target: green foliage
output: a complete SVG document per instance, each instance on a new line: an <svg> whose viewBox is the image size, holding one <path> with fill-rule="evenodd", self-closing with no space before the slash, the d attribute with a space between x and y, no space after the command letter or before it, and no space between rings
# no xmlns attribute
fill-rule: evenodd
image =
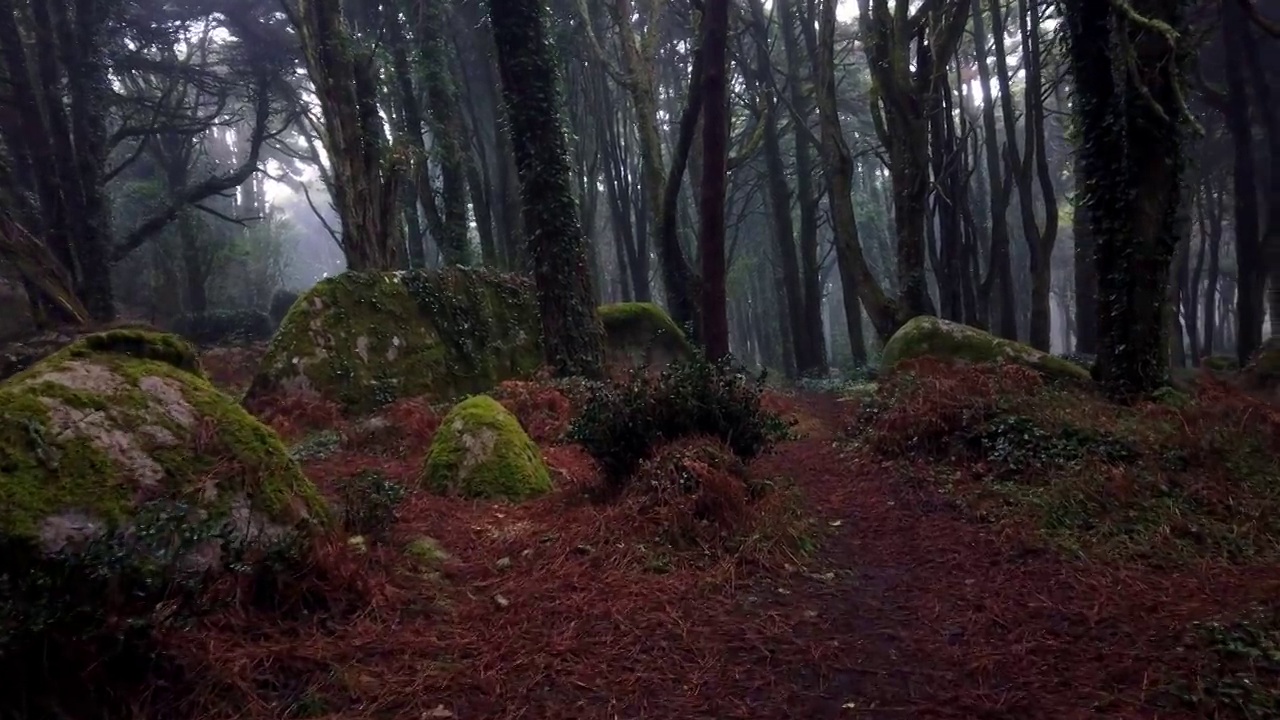
<svg viewBox="0 0 1280 720"><path fill-rule="evenodd" d="M283 320L290 310L300 297L299 293L284 289L278 289L272 296L270 303L268 314L274 325L278 326Z"/></svg>
<svg viewBox="0 0 1280 720"><path fill-rule="evenodd" d="M0 667L10 690L0 695L0 715L54 716L72 702L97 717L123 700L118 693L140 687L153 673L159 657L158 639L166 630L180 627L216 607L209 590L224 573L251 575L276 567L297 566L298 548L290 539L269 542L260 537L246 537L231 518L211 518L182 502L158 501L143 505L127 525L111 525L97 535L52 554L45 554L23 539L8 539L0 549ZM43 705L52 700L57 710Z"/></svg>
<svg viewBox="0 0 1280 720"><path fill-rule="evenodd" d="M1274 607L1268 610L1256 610L1245 617L1228 622L1197 623L1193 625L1189 645L1205 657L1198 673L1180 693L1182 700L1201 717L1236 718L1243 720L1261 720L1280 716L1280 615Z"/></svg>
<svg viewBox="0 0 1280 720"><path fill-rule="evenodd" d="M272 321L266 314L255 310L220 310L202 314L181 316L175 323L174 332L200 345L214 345L231 342L255 342L270 339L274 328Z"/></svg>
<svg viewBox="0 0 1280 720"><path fill-rule="evenodd" d="M999 416L984 424L970 437L969 446L1001 476L1016 478L1026 472L1043 471L1048 467L1078 467L1086 458L1116 463L1129 462L1137 456L1137 451L1130 443L1101 432L1068 425L1054 430L1047 429L1031 418L1014 414Z"/></svg>
<svg viewBox="0 0 1280 720"><path fill-rule="evenodd" d="M366 535L379 539L386 539L397 517L397 509L406 495L406 489L401 485L388 479L381 472L366 470L344 481L343 490L343 523L345 531L358 535Z"/></svg>
<svg viewBox="0 0 1280 720"><path fill-rule="evenodd" d="M712 363L700 355L691 359L674 363L658 377L639 372L632 372L626 380L597 385L584 409L572 424L569 435L599 461L612 482L620 486L629 480L641 462L648 458L660 443L694 435L707 435L723 439L738 457L751 458L758 456L787 434L787 423L761 406L762 378L752 378L730 362Z"/></svg>

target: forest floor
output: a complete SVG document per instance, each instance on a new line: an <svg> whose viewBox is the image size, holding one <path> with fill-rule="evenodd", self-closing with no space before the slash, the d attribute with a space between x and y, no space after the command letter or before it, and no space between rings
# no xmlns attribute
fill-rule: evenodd
<svg viewBox="0 0 1280 720"><path fill-rule="evenodd" d="M599 474L582 449L556 440L566 420L564 398L534 384L509 384L506 400L542 446L558 486L552 495L517 506L408 494L386 534L334 544L312 589L329 594L325 612L287 618L243 612L218 615L174 639L191 672L201 679L193 711L201 718L1151 718L1280 717L1280 551L1280 477L1274 465L1280 413L1213 381L1164 405L1119 411L1090 396L1046 390L1016 372L941 369L925 365L908 382L886 383L871 396L770 392L767 402L796 421L795 436L750 465L747 476L774 489L746 521L681 548L658 541L670 521L629 500L602 502L592 492ZM387 410L388 423L354 425L315 405L280 408L265 419L294 441L310 477L333 496L357 473L372 471L413 488L441 410L409 400ZM235 385L235 370L213 362L214 379Z"/></svg>

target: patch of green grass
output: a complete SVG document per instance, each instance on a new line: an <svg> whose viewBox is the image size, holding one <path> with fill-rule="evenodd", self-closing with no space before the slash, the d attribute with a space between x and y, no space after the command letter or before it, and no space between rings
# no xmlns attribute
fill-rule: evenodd
<svg viewBox="0 0 1280 720"><path fill-rule="evenodd" d="M1202 717L1254 720L1280 717L1280 614L1273 608L1269 610L1257 610L1242 618L1227 622L1198 623L1192 626L1190 644L1203 658L1196 676L1175 692L1182 702Z"/></svg>

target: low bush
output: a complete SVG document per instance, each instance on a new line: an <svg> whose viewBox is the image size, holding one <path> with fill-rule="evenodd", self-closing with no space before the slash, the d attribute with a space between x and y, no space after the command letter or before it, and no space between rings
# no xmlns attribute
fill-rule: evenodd
<svg viewBox="0 0 1280 720"><path fill-rule="evenodd" d="M199 345L206 346L242 342L256 342L269 340L274 332L274 325L267 314L253 310L222 310L199 314L182 315L174 324L174 332Z"/></svg>
<svg viewBox="0 0 1280 720"><path fill-rule="evenodd" d="M707 435L720 439L741 459L755 458L787 435L787 423L761 406L762 382L752 377L730 363L712 363L700 357L676 362L658 375L635 372L622 380L595 385L584 408L571 425L569 437L583 446L599 462L613 486L625 485L642 461L650 457L658 444L694 435Z"/></svg>

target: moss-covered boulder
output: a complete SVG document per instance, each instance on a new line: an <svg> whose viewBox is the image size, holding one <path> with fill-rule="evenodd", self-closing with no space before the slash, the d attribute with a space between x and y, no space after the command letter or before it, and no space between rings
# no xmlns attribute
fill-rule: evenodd
<svg viewBox="0 0 1280 720"><path fill-rule="evenodd" d="M543 494L552 489L549 473L538 448L530 439L514 416L495 400L485 395L476 395L457 404L445 418L433 440L423 471L424 485L433 493L475 498L519 500Z"/></svg>
<svg viewBox="0 0 1280 720"><path fill-rule="evenodd" d="M285 317L246 396L247 402L282 391L310 391L356 412L370 411L399 398L426 395L453 397L486 390L506 379L529 376L541 365L540 320L529 280L481 269L453 268L441 271L424 270L389 273L349 272L320 282L299 299Z"/></svg>
<svg viewBox="0 0 1280 720"><path fill-rule="evenodd" d="M1214 372L1224 373L1229 372L1234 372L1240 370L1238 360L1234 357L1226 355L1211 355L1202 359L1201 364L1204 368Z"/></svg>
<svg viewBox="0 0 1280 720"><path fill-rule="evenodd" d="M976 363L1007 361L1030 367L1051 378L1084 381L1091 380L1089 371L1077 364L1019 343L1000 338L972 327L931 316L919 316L909 321L893 335L883 348L881 366L888 371L904 361L924 357L934 357Z"/></svg>
<svg viewBox="0 0 1280 720"><path fill-rule="evenodd" d="M692 348L685 335L664 310L655 304L634 302L607 305L599 307L599 313L606 335L606 358L610 365L635 368L644 367L662 368L677 360L687 359L692 353Z"/></svg>
<svg viewBox="0 0 1280 720"><path fill-rule="evenodd" d="M1249 385L1257 389L1268 390L1280 389L1280 336L1274 336L1267 339L1251 359L1244 371L1244 376Z"/></svg>
<svg viewBox="0 0 1280 720"><path fill-rule="evenodd" d="M139 508L169 502L193 514L191 519L221 524L228 534L221 537L241 542L278 538L329 523L327 507L276 436L231 399L214 389L203 376L192 348L175 336L132 330L115 330L82 338L0 384L0 539L7 547L29 547L45 554L74 549L111 529L128 528ZM216 566L222 547L201 548L202 563Z"/></svg>

